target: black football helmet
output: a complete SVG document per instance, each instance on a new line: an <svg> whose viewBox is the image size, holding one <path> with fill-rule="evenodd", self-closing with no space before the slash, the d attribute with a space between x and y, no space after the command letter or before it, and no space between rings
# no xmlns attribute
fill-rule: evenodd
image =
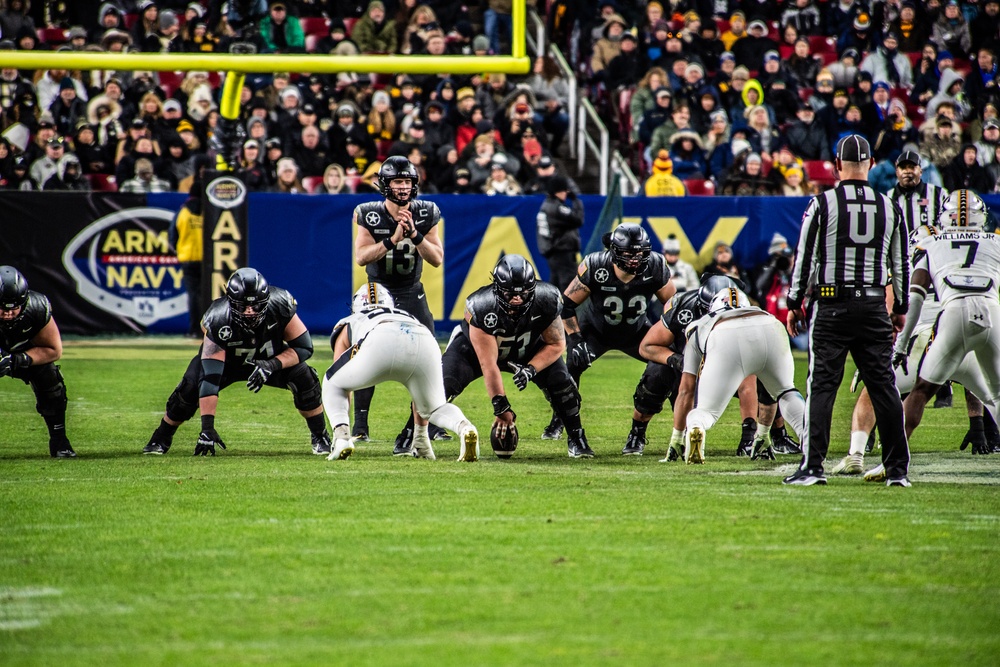
<svg viewBox="0 0 1000 667"><path fill-rule="evenodd" d="M529 310L535 297L536 279L533 267L523 256L515 254L507 254L499 261L492 274L493 280L493 290L498 308L516 321ZM522 297L522 303L517 305L509 303L516 296Z"/></svg>
<svg viewBox="0 0 1000 667"><path fill-rule="evenodd" d="M647 233L639 224L627 223L619 226L607 236L605 244L610 251L614 265L623 271L631 275L637 275L643 272L647 264L651 251L651 242Z"/></svg>
<svg viewBox="0 0 1000 667"><path fill-rule="evenodd" d="M260 325L266 315L270 294L270 288L266 279L257 271L251 268L241 268L232 274L227 284L226 293L234 321L248 331L253 331ZM256 314L251 316L245 314L246 308L251 306L254 308Z"/></svg>
<svg viewBox="0 0 1000 667"><path fill-rule="evenodd" d="M23 275L14 267L4 264L0 269L0 310L14 310L21 307L21 311L16 318L9 320L0 320L0 326L11 326L23 316L28 297L28 285Z"/></svg>
<svg viewBox="0 0 1000 667"><path fill-rule="evenodd" d="M702 314L709 312L712 303L716 295L722 290L730 288L742 289L742 285L729 277L721 275L711 275L704 279L699 289L698 302Z"/></svg>
<svg viewBox="0 0 1000 667"><path fill-rule="evenodd" d="M415 166L404 156L393 156L386 159L380 167L378 177L378 188L380 193L390 201L398 205L404 205L416 198L418 192L419 176ZM404 191L398 188L394 191L391 185L392 180L401 178L410 179L410 189Z"/></svg>

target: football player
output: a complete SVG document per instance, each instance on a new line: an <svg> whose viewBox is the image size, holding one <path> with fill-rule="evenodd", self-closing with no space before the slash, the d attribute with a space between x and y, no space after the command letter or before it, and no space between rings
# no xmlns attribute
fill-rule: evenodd
<svg viewBox="0 0 1000 667"><path fill-rule="evenodd" d="M579 266L575 277L563 294L562 318L567 338L567 365L571 376L579 388L581 375L608 350L619 350L640 361L639 345L651 325L646 316L648 302L653 295L664 304L676 293L663 255L651 253L651 242L647 233L639 224L627 223L604 235L603 240L606 250L587 255ZM653 414L644 414L635 404L631 427L622 455L642 455L646 442L646 428ZM552 419L542 435L543 439L559 439L563 428L557 415L553 414ZM576 308L589 299L589 306L578 318Z"/></svg>
<svg viewBox="0 0 1000 667"><path fill-rule="evenodd" d="M200 410L201 428L194 455L216 455L216 447L227 448L215 428L215 418L220 390L236 382L244 382L250 391L256 393L265 385L291 390L296 408L305 419L311 434L313 455L325 455L331 452L331 441L325 426L318 373L304 362L314 353L310 334L296 312L298 303L287 290L270 285L259 272L251 268L242 268L233 273L227 282L226 295L213 301L202 319L204 339L198 354L191 360L180 382L168 399L164 416L143 450L144 454L164 455L170 449L176 429Z"/></svg>
<svg viewBox="0 0 1000 667"><path fill-rule="evenodd" d="M688 325L682 377L674 412L675 426L682 424L686 427L684 439L684 460L688 463L703 463L706 433L718 420L736 390L749 379L754 377L762 383L769 395L774 396L796 433L803 433L805 404L802 394L794 387L794 362L784 324L769 313L751 305L747 295L733 286L718 292L705 315ZM751 451L751 458L775 458L769 448L764 451ZM697 398L694 392L697 379Z"/></svg>
<svg viewBox="0 0 1000 667"><path fill-rule="evenodd" d="M918 367L932 336L932 331L940 310L940 304L932 284L927 286L927 293L906 346L907 356L894 366L895 385L902 396L908 395L916 384ZM849 453L831 470L832 474L851 475L864 473L864 456L870 445L876 423L873 407L866 388L862 388L853 412L851 439ZM983 387L982 374L973 356L967 356L951 379L964 385L970 428L963 443L963 449L971 442L973 454L987 454L993 451L986 438L983 405L970 388ZM909 233L909 247L911 251L911 274L914 269L913 262L923 253L919 249L922 242L939 231L931 225L921 225ZM855 386L859 376L856 372Z"/></svg>
<svg viewBox="0 0 1000 667"><path fill-rule="evenodd" d="M411 314L433 333L435 328L421 280L422 268L425 261L436 268L443 262L443 246L437 229L441 214L437 204L416 199L419 186L419 175L415 166L402 156L391 156L381 165L377 180L379 190L385 200L357 205L352 218L357 230L355 241L355 259L359 266L364 266L369 280L387 287L397 308ZM374 387L355 392L353 436L362 441L368 440L368 412L372 399ZM412 419L396 439L394 455L411 455L413 442ZM439 437L439 429L432 428L431 437Z"/></svg>
<svg viewBox="0 0 1000 667"><path fill-rule="evenodd" d="M723 289L737 286L736 280L726 276L706 276L700 288L674 295L668 303L659 321L650 328L640 344L640 352L643 358L651 362L639 383L635 396L637 409L644 414L652 415L661 411L664 401L669 399L674 407L684 365L684 355L688 326L707 312L716 294ZM756 383L749 377L739 388L740 407L743 420L743 432L738 451L745 449L749 453L757 429L755 417L758 409ZM674 426L665 458L661 462L677 461L683 452L684 421L678 422L675 412Z"/></svg>
<svg viewBox="0 0 1000 667"><path fill-rule="evenodd" d="M984 386L978 390L971 384L966 384L995 415L1000 393L1000 304L998 300L998 277L1000 273L1000 237L982 229L988 215L984 202L973 191L959 190L949 194L938 222L940 232L921 241L914 253L914 268L910 284L910 304L906 324L897 339L893 357L893 366L902 366L907 356L906 346L918 321L929 287L933 284L941 309L934 326L933 341L927 348L919 364L916 383L903 405L906 436L910 436L920 422L926 403L946 381L954 376L967 356L974 355L983 377ZM884 467L880 465L865 474L866 481L880 481L886 478Z"/></svg>
<svg viewBox="0 0 1000 667"><path fill-rule="evenodd" d="M521 391L532 381L549 397L568 433L568 455L573 458L591 458L595 455L588 443L580 418L580 395L562 357L565 342L561 312L562 302L558 289L549 283L537 281L532 265L522 256L513 254L502 257L492 273L493 283L478 289L467 298L464 320L453 335L443 356L443 369L446 395L451 399L458 395L475 379L482 376L492 403L499 437L504 439L508 428L516 424L516 416L504 390L501 372L513 372L515 386Z"/></svg>
<svg viewBox="0 0 1000 667"><path fill-rule="evenodd" d="M50 303L47 297L29 289L24 277L14 266L0 266L0 377L10 376L30 385L36 397L36 409L44 420L49 432L49 453L53 458L72 458L76 455L66 435L65 422L67 403L67 393L63 377L55 362L61 358L62 350L61 336L55 321L52 317Z"/></svg>
<svg viewBox="0 0 1000 667"><path fill-rule="evenodd" d="M478 459L478 433L458 407L446 401L442 372L441 353L435 336L411 315L394 309L392 298L384 286L370 282L357 291L352 302L352 314L336 324L331 340L335 361L326 372L322 386L324 408L334 428L334 446L328 460L347 459L355 449L348 428L349 393L390 379L403 384L411 394L418 413L415 420L414 455L419 458L436 459L428 433L428 420L458 433L461 443L460 461L472 462Z"/></svg>

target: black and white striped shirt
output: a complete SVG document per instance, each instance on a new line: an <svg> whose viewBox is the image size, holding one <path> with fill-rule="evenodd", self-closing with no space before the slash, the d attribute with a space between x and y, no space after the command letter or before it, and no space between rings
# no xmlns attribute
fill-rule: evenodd
<svg viewBox="0 0 1000 667"><path fill-rule="evenodd" d="M908 240L897 205L888 196L878 193L863 180L845 180L835 188L813 197L805 212L797 250L797 257L787 298L788 309L799 309L809 288L816 285L831 285L859 287L883 287L892 281L896 302L893 311L906 313L909 284Z"/></svg>
<svg viewBox="0 0 1000 667"><path fill-rule="evenodd" d="M907 234L911 234L922 225L936 226L946 198L949 194L947 190L941 187L921 181L916 187L910 190L903 189L899 184L888 191L888 196L899 206L906 228Z"/></svg>

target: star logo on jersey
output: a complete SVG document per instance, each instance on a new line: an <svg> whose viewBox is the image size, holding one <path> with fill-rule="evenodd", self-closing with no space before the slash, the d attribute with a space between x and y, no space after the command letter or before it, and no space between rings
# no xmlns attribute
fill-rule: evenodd
<svg viewBox="0 0 1000 667"><path fill-rule="evenodd" d="M232 330L230 326L226 325L219 329L218 334L219 339L223 341L227 341L231 339L232 335Z"/></svg>
<svg viewBox="0 0 1000 667"><path fill-rule="evenodd" d="M498 316L494 313L488 313L484 318L484 324L487 328L492 329L496 328L498 324Z"/></svg>
<svg viewBox="0 0 1000 667"><path fill-rule="evenodd" d="M693 320L693 314L691 310L685 309L686 310L679 311L677 315L678 320L681 324L686 326L688 324Z"/></svg>
<svg viewBox="0 0 1000 667"><path fill-rule="evenodd" d="M368 212L365 217L365 222L370 226L374 226L378 224L380 220L378 213L374 211Z"/></svg>
<svg viewBox="0 0 1000 667"><path fill-rule="evenodd" d="M604 268L601 268L596 271L594 275L596 280L600 283L606 282L609 278L609 274L608 270Z"/></svg>

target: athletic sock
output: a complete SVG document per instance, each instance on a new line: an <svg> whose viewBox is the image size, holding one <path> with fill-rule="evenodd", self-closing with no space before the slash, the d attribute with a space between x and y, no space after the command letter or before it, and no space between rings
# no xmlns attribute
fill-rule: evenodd
<svg viewBox="0 0 1000 667"><path fill-rule="evenodd" d="M307 417L306 420L310 432L315 435L321 435L326 431L325 421L323 413L311 417Z"/></svg>
<svg viewBox="0 0 1000 667"><path fill-rule="evenodd" d="M562 420L566 429L573 431L578 430L582 428L581 421L579 414L575 414L577 415L563 417Z"/></svg>
<svg viewBox="0 0 1000 667"><path fill-rule="evenodd" d="M644 437L648 426L648 422L644 422L639 420L633 419L632 422L632 431L638 435Z"/></svg>
<svg viewBox="0 0 1000 667"><path fill-rule="evenodd" d="M869 433L865 431L853 431L851 434L851 441L849 453L851 455L864 455L866 447L869 437Z"/></svg>
<svg viewBox="0 0 1000 667"><path fill-rule="evenodd" d="M68 440L65 431L65 411L57 415L42 415L49 432L50 440L63 441Z"/></svg>
<svg viewBox="0 0 1000 667"><path fill-rule="evenodd" d="M428 437L428 424L423 425L415 424L414 427L414 440L423 439Z"/></svg>

